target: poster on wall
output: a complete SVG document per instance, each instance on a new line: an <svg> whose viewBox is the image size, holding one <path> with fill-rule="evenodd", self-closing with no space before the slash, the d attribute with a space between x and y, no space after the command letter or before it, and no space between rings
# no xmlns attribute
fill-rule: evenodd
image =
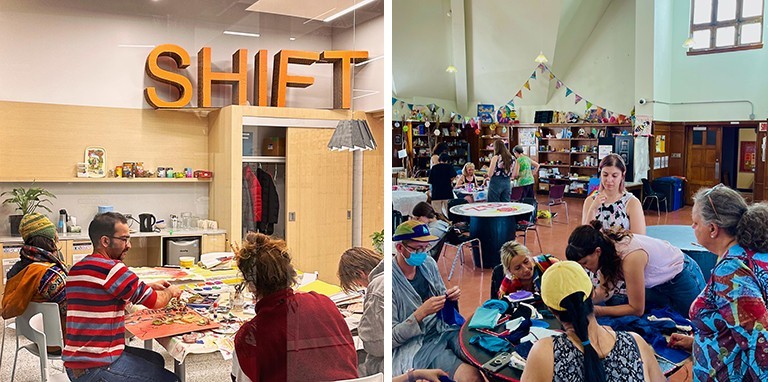
<svg viewBox="0 0 768 382"><path fill-rule="evenodd" d="M535 128L519 128L518 131L519 141L520 145L527 146L536 146L536 138L535 134L537 129Z"/></svg>
<svg viewBox="0 0 768 382"><path fill-rule="evenodd" d="M659 135L655 137L656 145L656 153L665 153L666 149L666 144L665 140L666 136L664 135Z"/></svg>
<svg viewBox="0 0 768 382"><path fill-rule="evenodd" d="M598 159L602 160L602 159L610 154L611 154L613 147L612 145L599 145L598 150Z"/></svg>
<svg viewBox="0 0 768 382"><path fill-rule="evenodd" d="M495 108L493 104L477 104L477 114L480 118L482 123L493 123L493 114Z"/></svg>
<svg viewBox="0 0 768 382"><path fill-rule="evenodd" d="M634 128L634 136L647 136L651 135L652 129L651 117L647 115L636 115L635 123Z"/></svg>
<svg viewBox="0 0 768 382"><path fill-rule="evenodd" d="M756 149L755 142L741 142L740 154L739 161L739 172L753 172L755 168L756 160Z"/></svg>

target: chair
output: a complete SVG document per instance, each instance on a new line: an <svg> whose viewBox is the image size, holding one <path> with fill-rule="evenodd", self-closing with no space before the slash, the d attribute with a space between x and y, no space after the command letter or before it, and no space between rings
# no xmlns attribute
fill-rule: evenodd
<svg viewBox="0 0 768 382"><path fill-rule="evenodd" d="M477 238L471 238L468 232L463 231L455 225L452 225L445 237L443 245L438 256L439 258L446 247L451 247L456 249L456 253L454 258L448 275L447 280L450 281L454 273L457 262L458 261L463 268L464 262L464 254L463 250L467 244L468 246L473 249L473 258L474 256L474 248L478 248L480 264L480 267L483 268L482 246L480 240ZM444 267L446 267L445 262L447 257L443 256L443 261ZM473 270L477 267L473 259Z"/></svg>
<svg viewBox="0 0 768 382"><path fill-rule="evenodd" d="M528 197L521 200L522 203L528 204L534 207L533 211L528 219L518 221L516 232L516 237L522 236L524 239L524 245L526 245L527 239L527 233L531 231L535 232L539 248L539 252L542 252L542 248L539 235L537 229L537 225L538 203L535 198Z"/></svg>
<svg viewBox="0 0 768 382"><path fill-rule="evenodd" d="M565 184L557 184L549 186L549 195L547 205L549 211L552 215L551 206L563 205L565 206L566 220L566 225L569 220L568 208L567 203L564 198L565 190ZM550 223L554 221L554 215L550 219Z"/></svg>
<svg viewBox="0 0 768 382"><path fill-rule="evenodd" d="M521 200L523 196L523 187L512 187L510 195L510 201L513 202L517 202Z"/></svg>
<svg viewBox="0 0 768 382"><path fill-rule="evenodd" d="M499 264L493 268L491 280L490 299L498 299L498 291L500 287L505 276L504 273L503 265Z"/></svg>
<svg viewBox="0 0 768 382"><path fill-rule="evenodd" d="M469 223L469 217L454 214L450 212L451 208L458 205L466 204L469 202L465 199L461 198L457 198L449 201L448 204L448 218L451 222L455 224L460 223Z"/></svg>
<svg viewBox="0 0 768 382"><path fill-rule="evenodd" d="M40 358L41 381L46 382L49 378L52 380L68 380L66 374L62 374L51 377L48 376L48 359L61 360L61 356L49 355L46 351L46 346L57 346L63 348L63 337L61 329L61 320L58 305L50 302L44 303L39 303L31 302L23 314L16 318L16 352L14 356L14 362L10 381L14 381L17 361L19 351L25 349L36 356ZM19 339L20 335L28 339L33 343L23 346L19 346Z"/></svg>
<svg viewBox="0 0 768 382"><path fill-rule="evenodd" d="M357 378L353 379L349 379L336 381L337 382L384 382L384 377L383 373L378 373L370 376Z"/></svg>
<svg viewBox="0 0 768 382"><path fill-rule="evenodd" d="M405 219L402 214L402 213L398 211L393 209L392 212L392 232L394 232L399 225L403 222L405 221Z"/></svg>
<svg viewBox="0 0 768 382"><path fill-rule="evenodd" d="M643 186L643 192L644 196L642 204L644 210L646 200L655 198L657 202L657 211L659 217L660 215L660 201L664 201L665 205L665 212L668 212L668 205L667 199L665 194L654 191L649 180L645 178L641 179ZM650 209L652 200L648 205Z"/></svg>

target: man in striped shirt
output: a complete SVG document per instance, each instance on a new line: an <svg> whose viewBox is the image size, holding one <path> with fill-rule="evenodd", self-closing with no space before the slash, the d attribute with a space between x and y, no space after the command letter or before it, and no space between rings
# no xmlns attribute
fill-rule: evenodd
<svg viewBox="0 0 768 382"><path fill-rule="evenodd" d="M176 376L164 368L165 364L161 355L150 350L125 346L124 311L126 303L140 304L153 309L165 307L171 298L180 296L180 290L166 281L154 283L143 283L122 261L131 247L129 228L125 217L120 213L108 212L96 216L89 226L89 235L95 251L72 267L66 286L68 305L66 324L66 339L63 357L68 376L73 381L179 381Z"/></svg>

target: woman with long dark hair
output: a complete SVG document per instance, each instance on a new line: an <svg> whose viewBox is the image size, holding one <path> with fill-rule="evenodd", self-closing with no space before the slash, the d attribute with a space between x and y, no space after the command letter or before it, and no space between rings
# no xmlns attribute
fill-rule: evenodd
<svg viewBox="0 0 768 382"><path fill-rule="evenodd" d="M505 144L502 140L494 140L494 155L491 159L490 164L489 171L491 175L488 188L488 202L510 202L511 185L510 178L517 175L513 173L514 158Z"/></svg>
<svg viewBox="0 0 768 382"><path fill-rule="evenodd" d="M527 382L531 381L604 382L665 381L652 349L638 334L626 332L615 332L609 327L599 325L593 312L593 305L590 297L593 287L590 279L585 272L577 263L570 261L561 261L550 266L542 275L542 299L563 326L564 334L538 340L530 351L521 381Z"/></svg>
<svg viewBox="0 0 768 382"><path fill-rule="evenodd" d="M603 231L601 222L594 220L590 224L577 227L569 237L566 253L567 260L576 261L586 269L598 275L599 285L592 302L599 303L609 299L616 283L622 281L626 282L627 300L618 302L609 302L608 306L595 306L596 316L611 316L642 315L646 309L646 305L661 307L668 306L687 318L689 306L704 287L703 275L697 263L679 249L668 242L643 235L637 235L620 228Z"/></svg>

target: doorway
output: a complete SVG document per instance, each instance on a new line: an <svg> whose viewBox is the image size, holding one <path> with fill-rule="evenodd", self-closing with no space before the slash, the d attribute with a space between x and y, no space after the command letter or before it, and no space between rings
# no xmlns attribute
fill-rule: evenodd
<svg viewBox="0 0 768 382"><path fill-rule="evenodd" d="M722 182L722 157L721 159L723 137L721 125L709 125L707 126L691 126L687 127L686 132L688 145L687 152L687 168L686 174L689 183L686 192L687 204L693 205L692 197L700 187L711 187Z"/></svg>

